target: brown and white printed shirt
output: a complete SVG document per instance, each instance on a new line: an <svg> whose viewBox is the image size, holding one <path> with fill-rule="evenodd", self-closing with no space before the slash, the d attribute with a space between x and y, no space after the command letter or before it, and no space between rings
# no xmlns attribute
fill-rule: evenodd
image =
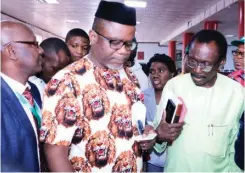
<svg viewBox="0 0 245 173"><path fill-rule="evenodd" d="M40 132L40 141L50 144L70 147L69 154L69 159L76 171L89 172L140 172L142 169L142 159L139 145L135 142L134 137L139 134L137 128L136 122L139 117L132 116L132 106L137 103L142 103L144 96L140 91L138 81L131 71L127 67L120 70L103 69L97 67L86 57L73 63L57 73L46 86L43 103L42 120L42 126ZM144 115L136 115L139 116L146 116Z"/></svg>

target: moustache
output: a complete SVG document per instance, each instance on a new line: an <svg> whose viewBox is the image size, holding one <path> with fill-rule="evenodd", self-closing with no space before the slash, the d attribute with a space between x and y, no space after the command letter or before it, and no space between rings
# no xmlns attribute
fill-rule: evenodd
<svg viewBox="0 0 245 173"><path fill-rule="evenodd" d="M191 77L198 78L207 78L204 76L191 73Z"/></svg>

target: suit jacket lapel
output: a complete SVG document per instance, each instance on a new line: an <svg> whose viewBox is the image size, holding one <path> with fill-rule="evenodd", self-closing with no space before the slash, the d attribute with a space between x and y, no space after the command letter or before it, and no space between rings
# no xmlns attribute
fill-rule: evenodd
<svg viewBox="0 0 245 173"><path fill-rule="evenodd" d="M34 130L28 117L24 109L18 99L15 95L14 93L5 81L1 78L1 87L2 101L8 106L11 111L11 108L13 113L14 111L14 114L12 114L13 118L18 119L23 125L23 126L27 133L29 137L34 137L34 138L36 142L35 134Z"/></svg>

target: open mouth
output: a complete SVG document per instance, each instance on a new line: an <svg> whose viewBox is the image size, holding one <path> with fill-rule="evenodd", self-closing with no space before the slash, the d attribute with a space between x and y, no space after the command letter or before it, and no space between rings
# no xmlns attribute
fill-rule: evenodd
<svg viewBox="0 0 245 173"><path fill-rule="evenodd" d="M91 104L93 108L94 112L101 112L103 110L102 103L100 99L95 99L97 100L93 100L92 99Z"/></svg>
<svg viewBox="0 0 245 173"><path fill-rule="evenodd" d="M106 159L106 155L107 151L106 147L103 145L101 146L95 148L97 149L93 150L96 152L97 157L99 160L103 160Z"/></svg>
<svg viewBox="0 0 245 173"><path fill-rule="evenodd" d="M235 63L235 67L238 68L242 68L242 65L239 63Z"/></svg>
<svg viewBox="0 0 245 173"><path fill-rule="evenodd" d="M70 120L76 120L76 115L74 111L70 110L68 113L67 119L68 118Z"/></svg>
<svg viewBox="0 0 245 173"><path fill-rule="evenodd" d="M132 127L132 125L131 121L127 120L124 122L125 131L131 131Z"/></svg>
<svg viewBox="0 0 245 173"><path fill-rule="evenodd" d="M69 108L65 108L66 112L66 116L64 117L65 123L69 125L73 125L76 120L76 114L74 110L70 110Z"/></svg>
<svg viewBox="0 0 245 173"><path fill-rule="evenodd" d="M153 84L156 85L160 84L160 80L153 80Z"/></svg>
<svg viewBox="0 0 245 173"><path fill-rule="evenodd" d="M60 80L54 79L52 80L51 81L51 85L55 87L58 85L59 81Z"/></svg>
<svg viewBox="0 0 245 173"><path fill-rule="evenodd" d="M132 169L131 167L128 163L127 166L122 169L123 170L119 172L125 173L129 173L133 170ZM125 165L125 164L124 163L124 165Z"/></svg>
<svg viewBox="0 0 245 173"><path fill-rule="evenodd" d="M96 108L100 108L101 106L101 102L99 100L95 100L97 101L94 101L93 106Z"/></svg>
<svg viewBox="0 0 245 173"><path fill-rule="evenodd" d="M83 129L79 128L75 131L75 136L78 137L82 137L83 135Z"/></svg>

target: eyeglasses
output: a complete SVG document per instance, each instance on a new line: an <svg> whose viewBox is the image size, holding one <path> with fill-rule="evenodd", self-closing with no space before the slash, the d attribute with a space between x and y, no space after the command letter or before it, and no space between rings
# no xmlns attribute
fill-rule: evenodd
<svg viewBox="0 0 245 173"><path fill-rule="evenodd" d="M32 45L36 47L37 48L39 48L39 44L38 41L12 41L2 46L4 47L12 43L18 43Z"/></svg>
<svg viewBox="0 0 245 173"><path fill-rule="evenodd" d="M117 50L121 48L125 45L125 47L126 49L131 51L135 49L137 45L137 42L133 41L129 41L125 42L120 40L113 40L106 37L98 32L94 30L94 32L98 34L100 36L106 40L110 43L110 47L115 50Z"/></svg>
<svg viewBox="0 0 245 173"><path fill-rule="evenodd" d="M239 54L243 59L244 55L244 52L238 51L240 50L233 50L232 53L233 56L237 56L238 58Z"/></svg>
<svg viewBox="0 0 245 173"><path fill-rule="evenodd" d="M210 72L212 69L214 65L210 65L206 63L201 63L195 60L187 54L185 55L186 59L186 62L189 67L195 69L199 66L200 66L201 70L204 72Z"/></svg>

